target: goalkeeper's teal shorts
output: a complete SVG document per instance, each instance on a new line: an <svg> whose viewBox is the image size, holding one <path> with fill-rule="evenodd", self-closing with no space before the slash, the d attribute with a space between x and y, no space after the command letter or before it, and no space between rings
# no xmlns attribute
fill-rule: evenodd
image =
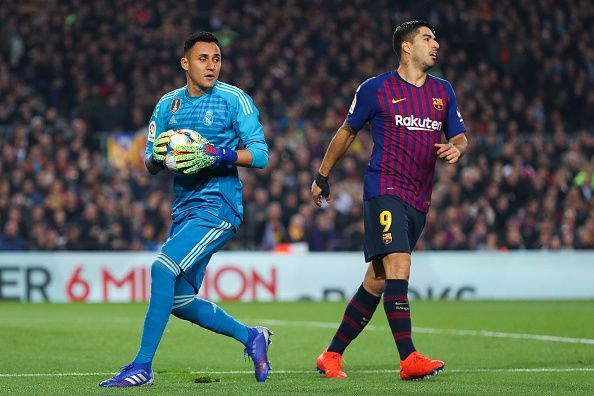
<svg viewBox="0 0 594 396"><path fill-rule="evenodd" d="M168 237L156 259L164 264L178 277L184 271L184 277L195 283L196 287L200 288L203 280L206 267L212 255L222 248L236 233L236 228L231 224L207 212L190 210L175 217L169 230Z"/></svg>

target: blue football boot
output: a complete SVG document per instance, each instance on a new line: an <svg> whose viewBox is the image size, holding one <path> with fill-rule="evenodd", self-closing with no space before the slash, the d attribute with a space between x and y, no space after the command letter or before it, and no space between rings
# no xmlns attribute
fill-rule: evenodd
<svg viewBox="0 0 594 396"><path fill-rule="evenodd" d="M128 387L135 386L154 385L154 380L153 373L150 364L136 364L132 363L121 368L118 374L100 383L99 386L104 387Z"/></svg>
<svg viewBox="0 0 594 396"><path fill-rule="evenodd" d="M258 382L264 382L268 378L268 374L271 369L270 363L267 356L268 348L271 343L270 337L273 333L267 328L262 326L258 326L254 328L249 328L249 337L248 342L244 351L244 356L247 355L254 362L255 377Z"/></svg>

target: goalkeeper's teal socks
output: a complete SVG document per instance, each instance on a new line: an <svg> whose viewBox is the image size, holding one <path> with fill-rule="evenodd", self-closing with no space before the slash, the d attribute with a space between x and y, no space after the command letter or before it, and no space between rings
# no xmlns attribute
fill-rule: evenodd
<svg viewBox="0 0 594 396"><path fill-rule="evenodd" d="M174 296L174 286L176 277L166 266L159 262L155 262L152 266L151 271L151 293L149 307L145 319L141 342L141 346L134 360L134 364L144 364L152 362L153 358L166 326L171 312Z"/></svg>
<svg viewBox="0 0 594 396"><path fill-rule="evenodd" d="M174 309L172 313L177 317L191 322L214 332L232 337L246 345L248 341L249 335L248 327L239 322L214 303L200 298L194 298L192 302L181 307Z"/></svg>

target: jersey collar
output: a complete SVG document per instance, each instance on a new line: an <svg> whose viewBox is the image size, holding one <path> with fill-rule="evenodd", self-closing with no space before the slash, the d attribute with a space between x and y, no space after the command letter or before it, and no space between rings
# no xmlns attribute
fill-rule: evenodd
<svg viewBox="0 0 594 396"><path fill-rule="evenodd" d="M427 83L430 77L430 73L426 73L426 78L424 82L421 86L417 86L409 82L408 82L401 77L397 71L397 69L396 69L392 71L393 76L399 81L403 84L416 88L420 88L424 87Z"/></svg>

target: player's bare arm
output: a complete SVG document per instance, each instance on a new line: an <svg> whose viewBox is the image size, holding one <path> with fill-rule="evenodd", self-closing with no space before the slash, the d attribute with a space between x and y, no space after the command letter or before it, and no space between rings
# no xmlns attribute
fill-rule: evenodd
<svg viewBox="0 0 594 396"><path fill-rule="evenodd" d="M250 151L246 149L242 149L238 150L235 150L237 154L237 161L233 164L236 166L248 167L252 167L253 159L252 155Z"/></svg>
<svg viewBox="0 0 594 396"><path fill-rule="evenodd" d="M468 144L467 139L464 132L455 136L448 140L448 143L434 144L437 149L437 153L438 157L450 164L454 164L465 154Z"/></svg>
<svg viewBox="0 0 594 396"><path fill-rule="evenodd" d="M330 172L334 166L346 152L356 137L356 131L345 122L338 130L332 139L329 145L321 164L318 172L322 177L327 178ZM322 188L314 181L312 184L311 190L313 202L319 207L321 207L322 201ZM329 194L325 197L327 202L331 201Z"/></svg>

